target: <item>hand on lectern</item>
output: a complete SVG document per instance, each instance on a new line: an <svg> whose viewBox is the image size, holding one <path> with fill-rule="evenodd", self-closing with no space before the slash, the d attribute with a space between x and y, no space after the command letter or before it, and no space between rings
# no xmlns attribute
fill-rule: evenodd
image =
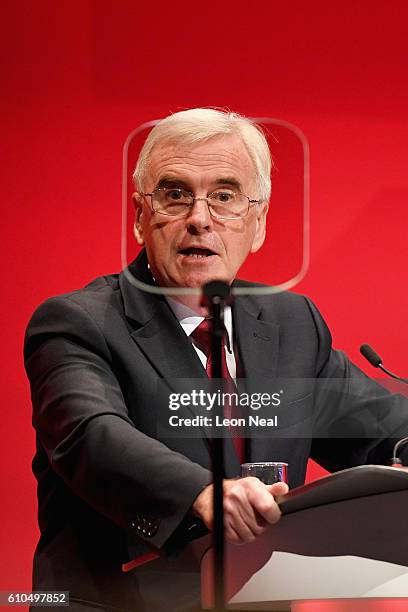
<svg viewBox="0 0 408 612"><path fill-rule="evenodd" d="M270 485L266 485L256 478L252 477L238 479L224 480L224 513L225 537L228 542L235 544L243 544L251 542L264 533L267 526L276 523L281 516L281 512L275 500L275 496L284 494L289 490L286 483L280 482ZM197 497L192 507L193 514L201 518L210 531L213 526L213 485L208 485Z"/></svg>

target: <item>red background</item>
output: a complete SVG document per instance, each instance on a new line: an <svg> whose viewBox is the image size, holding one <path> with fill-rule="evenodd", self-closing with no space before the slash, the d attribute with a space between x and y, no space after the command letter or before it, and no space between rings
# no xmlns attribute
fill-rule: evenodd
<svg viewBox="0 0 408 612"><path fill-rule="evenodd" d="M3 357L1 475L2 479L0 589L30 589L31 557L37 536L35 485L29 466L34 447L28 386L23 371L21 352L24 328L35 306L48 296L77 288L97 275L120 269L120 218L122 146L129 131L141 123L187 107L206 105L227 106L246 115L278 117L299 126L309 139L311 156L311 267L305 279L295 290L307 293L318 305L333 332L335 345L346 350L355 363L368 370L358 352L359 344L368 340L383 355L389 368L406 375L407 325L407 144L408 140L407 9L404 1L374 2L261 1L256 3L218 2L197 3L180 1L172 4L107 0L2 1L1 103L3 160L1 185L3 290L2 331Z"/></svg>

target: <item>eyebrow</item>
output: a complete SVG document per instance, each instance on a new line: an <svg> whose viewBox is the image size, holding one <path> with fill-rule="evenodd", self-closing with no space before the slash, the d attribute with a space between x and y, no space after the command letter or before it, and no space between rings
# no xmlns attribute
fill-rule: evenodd
<svg viewBox="0 0 408 612"><path fill-rule="evenodd" d="M157 184L156 189L176 186L189 191L192 191L191 185L187 182L182 179L168 176L163 176ZM215 185L228 185L236 188L241 192L242 187L240 182L236 178L230 177L221 177L215 180Z"/></svg>
<svg viewBox="0 0 408 612"><path fill-rule="evenodd" d="M222 184L229 185L235 187L239 190L241 191L242 187L240 182L235 178L231 177L227 177L223 178L220 178L216 180L216 184L220 185Z"/></svg>
<svg viewBox="0 0 408 612"><path fill-rule="evenodd" d="M188 183L181 179L174 177L164 176L166 177L161 178L159 182L157 184L156 189L160 188L169 187L173 187L175 186L180 187L189 191L191 191L191 187Z"/></svg>

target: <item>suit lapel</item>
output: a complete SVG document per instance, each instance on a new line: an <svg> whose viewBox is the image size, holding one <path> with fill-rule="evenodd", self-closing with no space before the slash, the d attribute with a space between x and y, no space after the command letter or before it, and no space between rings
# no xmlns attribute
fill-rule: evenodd
<svg viewBox="0 0 408 612"><path fill-rule="evenodd" d="M277 376L279 348L279 325L273 322L262 320L262 309L253 301L248 298L236 298L233 309L234 317L234 327L238 351L239 367L244 384L244 389L248 394L259 393L261 388L260 384L267 379L273 379ZM247 437L247 455L248 461L261 460L266 460L270 456L273 443L269 438L252 436L249 430Z"/></svg>
<svg viewBox="0 0 408 612"><path fill-rule="evenodd" d="M246 298L236 298L233 310L234 329L238 348L240 366L250 386L252 381L264 378L274 378L277 370L279 342L279 327L276 323L262 320L262 309L256 306L249 307Z"/></svg>
<svg viewBox="0 0 408 612"><path fill-rule="evenodd" d="M122 272L119 278L119 282L123 300L125 314L130 323L132 338L141 350L160 376L171 382L172 378L200 378L206 376L200 361L190 342L176 318L163 295L150 293L141 289L129 280L133 278L153 287L154 283L147 266L146 254L143 252L129 267L126 272Z"/></svg>
<svg viewBox="0 0 408 612"><path fill-rule="evenodd" d="M191 343L167 303L161 302L158 307L154 316L146 323L131 333L133 339L157 371L160 376L168 380L170 386L173 379L182 378L206 378L205 371Z"/></svg>
<svg viewBox="0 0 408 612"><path fill-rule="evenodd" d="M141 289L129 279L135 278L142 282L153 286L153 280L147 268L147 261L144 251L131 265L126 272L122 272L119 278L119 283L122 295L125 314L128 319L131 337L155 370L158 376L169 390L178 392L191 390L189 384L183 385L181 379L201 379L208 382L206 373L196 352L163 295L150 293ZM187 407L192 417L203 414L203 410L192 405ZM208 429L202 426L201 430L207 439L211 437Z"/></svg>

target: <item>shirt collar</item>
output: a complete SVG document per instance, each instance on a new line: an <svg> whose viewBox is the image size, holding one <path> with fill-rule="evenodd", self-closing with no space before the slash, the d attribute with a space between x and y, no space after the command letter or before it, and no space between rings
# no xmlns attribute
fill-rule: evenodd
<svg viewBox="0 0 408 612"><path fill-rule="evenodd" d="M199 315L186 305L166 295L166 299L173 312L178 320L187 336L190 336L192 333L204 319L204 317ZM229 346L233 347L233 334L232 311L230 306L225 306L224 313L224 323L228 334Z"/></svg>

